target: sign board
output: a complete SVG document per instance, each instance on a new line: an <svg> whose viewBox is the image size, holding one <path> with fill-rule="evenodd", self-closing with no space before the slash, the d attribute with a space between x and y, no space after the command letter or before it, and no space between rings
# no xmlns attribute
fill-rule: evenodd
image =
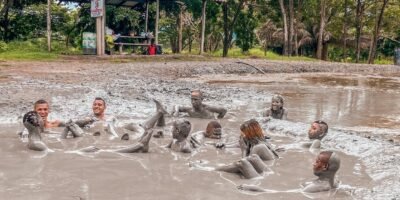
<svg viewBox="0 0 400 200"><path fill-rule="evenodd" d="M103 16L104 6L104 1L106 0L91 0L91 10L90 8L91 13L91 17L99 17Z"/></svg>
<svg viewBox="0 0 400 200"><path fill-rule="evenodd" d="M82 42L83 54L96 54L96 34L91 32L84 32L83 35Z"/></svg>

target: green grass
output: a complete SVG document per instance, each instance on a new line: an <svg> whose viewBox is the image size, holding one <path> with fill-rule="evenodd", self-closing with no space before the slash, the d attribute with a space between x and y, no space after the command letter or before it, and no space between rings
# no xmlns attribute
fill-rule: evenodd
<svg viewBox="0 0 400 200"><path fill-rule="evenodd" d="M63 42L53 41L52 46L52 52L48 52L46 42L42 37L38 39L34 39L25 41L13 41L7 44L7 49L0 53L0 60L22 60L45 61L49 61L58 59L62 55L69 54L77 54L81 52L73 48L66 49Z"/></svg>
<svg viewBox="0 0 400 200"><path fill-rule="evenodd" d="M307 57L299 56L298 57L294 56L291 57L285 56L280 55L273 52L269 51L265 54L263 50L259 48L253 48L248 51L250 52L244 53L240 50L242 49L237 48L233 48L228 51L228 57L233 58L258 58L271 60L275 60L296 61L314 61L317 59ZM222 49L210 54L213 56L221 57L223 52Z"/></svg>

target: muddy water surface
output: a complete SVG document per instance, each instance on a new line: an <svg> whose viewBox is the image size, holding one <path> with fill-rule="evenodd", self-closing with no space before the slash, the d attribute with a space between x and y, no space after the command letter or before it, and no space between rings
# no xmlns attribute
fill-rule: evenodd
<svg viewBox="0 0 400 200"><path fill-rule="evenodd" d="M229 75L215 75L195 77L177 80L165 80L159 77L141 77L136 75L135 70L128 68L109 69L107 74L97 71L81 71L77 77L36 77L12 75L11 81L0 83L0 90L2 94L0 136L0 199L223 199L399 199L400 175L399 145L395 142L398 135L398 106L395 101L399 96L396 78L362 76L310 74L304 75L272 74L267 76L249 75L243 76ZM44 141L53 152L30 152L16 134L19 129L20 115L29 110L36 99L45 98L51 102L52 110L50 118L67 120L90 114L90 104L94 97L101 96L107 100L107 114L117 116L120 125L131 121L140 122L155 111L151 98L158 98L170 109L175 105L190 105L189 95L192 88L199 88L206 92L206 103L228 108L229 112L221 122L224 128L224 135L231 140L237 138L239 125L245 120L256 117L269 102L273 93L280 93L285 97L290 121L273 120L261 124L271 137L271 143L277 147L285 147L285 151L280 153L281 158L268 164L271 168L261 179L245 180L236 175L193 168L189 163L196 162L208 167L234 162L241 157L238 149L217 150L213 145L205 145L190 155L173 152L163 147L170 142L169 126L165 128L166 138L152 138L149 154L120 154L103 151L96 153L76 153L77 149L93 145L104 150L116 149L134 143L139 135L134 135L133 141L122 141L105 135L98 137L87 135L80 139L60 140L58 132L62 129L55 129L49 134L44 134ZM302 183L315 179L312 173L312 164L316 153L300 147L299 143L307 140L306 133L310 122L316 119L325 119L330 125L330 132L323 142L323 148L337 150L342 160L342 165L337 175L341 183L339 189L312 195L300 192ZM243 192L235 188L241 184L256 184L270 191L266 193ZM190 119L193 124L193 132L204 129L208 121Z"/></svg>

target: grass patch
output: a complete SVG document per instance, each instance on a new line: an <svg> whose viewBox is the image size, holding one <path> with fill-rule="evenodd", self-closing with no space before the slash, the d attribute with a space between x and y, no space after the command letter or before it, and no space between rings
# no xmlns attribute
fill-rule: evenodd
<svg viewBox="0 0 400 200"><path fill-rule="evenodd" d="M306 57L300 56L296 57L296 56L289 57L280 55L270 51L266 51L266 55L263 50L259 48L253 48L249 50L249 52L244 53L238 48L233 48L228 51L228 57L231 58L258 58L271 60L275 60L296 61L314 61L317 59ZM223 52L223 50L219 50L215 52L210 54L212 56L221 57Z"/></svg>
<svg viewBox="0 0 400 200"><path fill-rule="evenodd" d="M71 48L67 49L64 43L59 41L52 41L52 52L47 52L47 46L45 38L39 38L25 41L13 41L7 44L7 50L0 53L0 60L31 60L35 61L54 60L58 59L62 55L81 54L77 49Z"/></svg>

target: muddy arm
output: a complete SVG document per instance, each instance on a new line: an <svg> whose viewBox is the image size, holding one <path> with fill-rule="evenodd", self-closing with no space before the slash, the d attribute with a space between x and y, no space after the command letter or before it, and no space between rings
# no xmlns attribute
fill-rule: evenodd
<svg viewBox="0 0 400 200"><path fill-rule="evenodd" d="M330 185L328 184L330 183L316 182L318 183L314 182L306 186L303 190L303 192L312 193L320 192L325 191L327 191L331 189Z"/></svg>
<svg viewBox="0 0 400 200"><path fill-rule="evenodd" d="M282 120L287 120L288 110L284 108L284 112L282 118Z"/></svg>
<svg viewBox="0 0 400 200"><path fill-rule="evenodd" d="M179 106L175 106L173 111L172 114L174 116L178 116L180 112L186 112L186 113L190 111L192 108L190 107Z"/></svg>
<svg viewBox="0 0 400 200"><path fill-rule="evenodd" d="M133 145L122 149L116 150L116 152L123 153L134 153L139 152L143 149L144 145L141 143L137 143Z"/></svg>
<svg viewBox="0 0 400 200"><path fill-rule="evenodd" d="M217 113L218 113L217 119L218 118L220 119L224 117L227 112L227 109L226 109L222 107L215 107L207 106L207 109L212 112Z"/></svg>
<svg viewBox="0 0 400 200"><path fill-rule="evenodd" d="M266 192L266 190L258 186L254 185L241 184L243 185L239 185L237 188L240 190L250 191L257 192Z"/></svg>
<svg viewBox="0 0 400 200"><path fill-rule="evenodd" d="M204 137L204 131L197 131L199 132L194 132L196 133L191 134L190 139L190 143L193 148L196 148L200 147L203 141Z"/></svg>

